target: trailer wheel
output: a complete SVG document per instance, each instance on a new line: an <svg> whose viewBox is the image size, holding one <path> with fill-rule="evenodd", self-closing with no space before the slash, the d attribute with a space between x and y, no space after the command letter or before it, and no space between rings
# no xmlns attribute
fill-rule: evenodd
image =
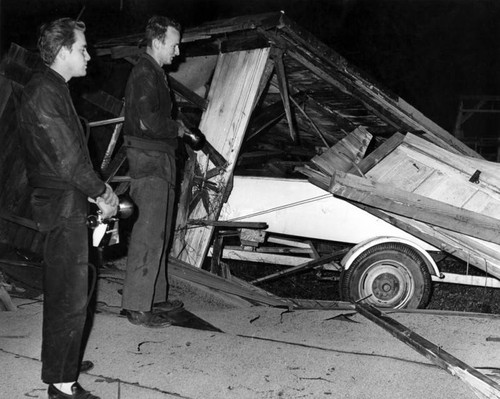
<svg viewBox="0 0 500 399"><path fill-rule="evenodd" d="M370 248L357 257L349 268L342 273L340 284L341 294L344 300L356 301L369 296L365 301L377 307L388 308L424 308L430 300L432 288L432 280L428 269L423 259L412 247L399 243L383 243Z"/></svg>

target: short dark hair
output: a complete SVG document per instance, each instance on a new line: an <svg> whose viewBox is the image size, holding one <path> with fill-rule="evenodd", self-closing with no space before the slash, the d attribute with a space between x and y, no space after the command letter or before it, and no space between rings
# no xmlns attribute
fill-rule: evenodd
<svg viewBox="0 0 500 399"><path fill-rule="evenodd" d="M154 39L157 39L163 42L166 36L168 27L171 27L175 29L180 33L182 28L180 24L176 21L170 18L163 16L152 16L148 21L146 28L145 35L145 39L149 47L151 46Z"/></svg>
<svg viewBox="0 0 500 399"><path fill-rule="evenodd" d="M45 24L40 27L40 32L37 45L42 59L47 66L52 65L58 53L63 46L70 49L76 40L75 35L75 30L85 31L85 26L84 22L75 20L70 18L61 18Z"/></svg>

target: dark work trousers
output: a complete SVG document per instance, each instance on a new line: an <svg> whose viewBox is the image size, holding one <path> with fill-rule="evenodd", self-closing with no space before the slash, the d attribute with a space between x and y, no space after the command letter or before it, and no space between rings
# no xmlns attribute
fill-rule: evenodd
<svg viewBox="0 0 500 399"><path fill-rule="evenodd" d="M47 383L70 382L77 381L81 362L83 334L87 317L88 279L88 232L86 224L87 198L77 191L67 191L36 189L32 198L33 211L35 220L42 223L45 231L43 291L44 295L42 343L42 380ZM59 195L46 195L58 191Z"/></svg>
<svg viewBox="0 0 500 399"><path fill-rule="evenodd" d="M123 309L135 311L151 311L153 303L165 301L167 297L168 284L166 272L169 250L170 239L174 221L173 216L175 196L174 186L162 178L156 177L147 177L131 180L130 196L138 208L138 217L133 227L128 250L128 255L122 302Z"/></svg>

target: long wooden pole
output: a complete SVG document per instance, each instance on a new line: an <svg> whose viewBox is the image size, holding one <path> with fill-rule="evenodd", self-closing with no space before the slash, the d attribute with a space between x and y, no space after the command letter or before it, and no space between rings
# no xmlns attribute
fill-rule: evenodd
<svg viewBox="0 0 500 399"><path fill-rule="evenodd" d="M439 347L383 313L378 309L368 304L356 303L355 307L358 312L365 317L386 330L392 335L400 340L451 374L456 376L469 386L479 398L487 399L500 399L500 385L474 368L461 361Z"/></svg>

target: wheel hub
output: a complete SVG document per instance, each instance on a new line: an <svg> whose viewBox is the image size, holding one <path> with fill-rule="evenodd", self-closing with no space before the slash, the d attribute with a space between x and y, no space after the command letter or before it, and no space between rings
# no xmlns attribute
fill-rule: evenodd
<svg viewBox="0 0 500 399"><path fill-rule="evenodd" d="M372 284L372 291L374 295L378 298L382 300L387 300L396 296L400 290L400 284L397 278L393 274L387 273L383 273L375 278Z"/></svg>
<svg viewBox="0 0 500 399"><path fill-rule="evenodd" d="M374 263L365 271L364 278L360 280L359 291L363 297L371 296L370 302L376 306L387 307L399 307L403 306L413 294L414 289L412 276L402 264L398 262L389 262L386 260Z"/></svg>

